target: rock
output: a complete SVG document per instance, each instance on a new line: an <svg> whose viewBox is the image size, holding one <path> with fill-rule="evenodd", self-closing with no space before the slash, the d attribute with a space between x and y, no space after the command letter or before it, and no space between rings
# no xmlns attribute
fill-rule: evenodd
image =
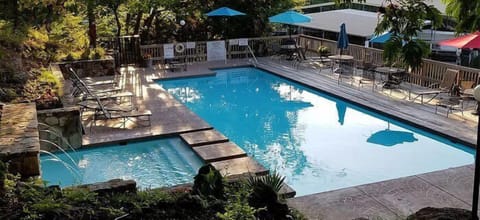
<svg viewBox="0 0 480 220"><path fill-rule="evenodd" d="M471 214L472 213L468 210L456 208L451 208L447 207L441 208L426 207L421 209L415 213L407 217L407 220L470 220Z"/></svg>
<svg viewBox="0 0 480 220"><path fill-rule="evenodd" d="M58 125L59 122L57 117L48 117L45 119L45 123L49 125Z"/></svg>

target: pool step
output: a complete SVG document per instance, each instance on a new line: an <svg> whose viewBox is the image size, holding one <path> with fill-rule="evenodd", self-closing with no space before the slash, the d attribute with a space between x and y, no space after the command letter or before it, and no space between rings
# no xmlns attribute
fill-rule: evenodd
<svg viewBox="0 0 480 220"><path fill-rule="evenodd" d="M174 150L170 142L169 145L165 146L159 146L159 149L161 153L169 162L170 167L171 165L171 170L169 171L189 171L193 173L197 172L196 171L195 168L191 167L193 166L187 162L186 159L181 156L178 151Z"/></svg>
<svg viewBox="0 0 480 220"><path fill-rule="evenodd" d="M269 170L265 168L260 164L256 161L250 157L240 157L242 158L237 158L219 161L210 163L215 167L215 169L219 170L222 175L228 178L234 178L241 177L250 173L252 175L265 175L269 173Z"/></svg>
<svg viewBox="0 0 480 220"><path fill-rule="evenodd" d="M246 157L248 155L241 148L234 143L232 142L224 142L222 143L212 144L197 146L198 147L193 147L193 151L194 151L207 163L236 158L242 157Z"/></svg>
<svg viewBox="0 0 480 220"><path fill-rule="evenodd" d="M228 138L219 132L213 129L209 129L211 130L204 130L185 133L180 134L180 136L189 146L193 147L202 145L220 143L229 141Z"/></svg>

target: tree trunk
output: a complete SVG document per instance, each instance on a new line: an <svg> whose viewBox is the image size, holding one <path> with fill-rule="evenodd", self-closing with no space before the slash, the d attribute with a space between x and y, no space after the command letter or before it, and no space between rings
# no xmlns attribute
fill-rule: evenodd
<svg viewBox="0 0 480 220"><path fill-rule="evenodd" d="M89 38L89 47L94 48L96 48L96 41L97 37L96 32L96 18L94 12L94 1L92 0L88 0L87 3L87 14L89 26L88 32Z"/></svg>
<svg viewBox="0 0 480 220"><path fill-rule="evenodd" d="M139 33L141 22L142 17L143 13L140 11L139 11L136 16L136 19L134 29L133 35L135 35L139 34Z"/></svg>
<svg viewBox="0 0 480 220"><path fill-rule="evenodd" d="M153 21L153 20L155 17L157 13L157 10L155 9L153 9L149 15L149 17L145 20L144 25L145 34L146 38L145 40L149 41L149 31L152 25Z"/></svg>
<svg viewBox="0 0 480 220"><path fill-rule="evenodd" d="M129 29L130 25L131 15L130 13L127 13L125 21L125 34L128 35L129 35Z"/></svg>
<svg viewBox="0 0 480 220"><path fill-rule="evenodd" d="M116 36L119 37L120 37L121 31L121 25L118 14L118 6L117 4L114 8L113 6L113 10L114 14L117 27L117 29Z"/></svg>

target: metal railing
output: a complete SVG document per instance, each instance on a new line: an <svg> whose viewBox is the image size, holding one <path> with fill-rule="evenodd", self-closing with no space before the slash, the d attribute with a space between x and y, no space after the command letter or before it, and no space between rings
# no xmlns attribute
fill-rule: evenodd
<svg viewBox="0 0 480 220"><path fill-rule="evenodd" d="M253 65L256 67L257 66L258 62L258 61L253 51L250 46L247 46L248 52L249 50L250 56L251 54L254 62L253 61Z"/></svg>

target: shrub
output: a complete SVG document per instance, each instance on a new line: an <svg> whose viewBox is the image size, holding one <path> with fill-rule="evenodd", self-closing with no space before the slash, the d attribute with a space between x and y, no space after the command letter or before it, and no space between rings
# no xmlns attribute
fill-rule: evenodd
<svg viewBox="0 0 480 220"><path fill-rule="evenodd" d="M324 46L319 46L317 49L317 53L321 55L326 55L330 53L330 49L328 47Z"/></svg>
<svg viewBox="0 0 480 220"><path fill-rule="evenodd" d="M251 188L249 188L247 184L243 182L240 182L236 184L232 184L226 189L227 199L227 203L225 207L225 212L221 213L217 213L217 217L224 220L255 220L255 209L249 205L248 200L248 196L251 192Z"/></svg>
<svg viewBox="0 0 480 220"><path fill-rule="evenodd" d="M194 178L193 193L206 197L212 196L218 199L224 199L224 188L223 179L219 171L217 171L212 165L208 164L203 166L199 169L198 173Z"/></svg>

